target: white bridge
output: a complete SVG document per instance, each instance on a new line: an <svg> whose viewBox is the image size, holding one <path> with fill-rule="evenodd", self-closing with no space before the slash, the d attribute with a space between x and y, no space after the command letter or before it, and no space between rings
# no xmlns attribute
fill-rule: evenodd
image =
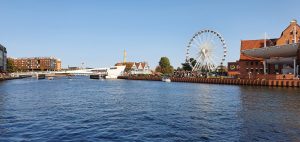
<svg viewBox="0 0 300 142"><path fill-rule="evenodd" d="M17 72L12 74L15 76L31 76L35 77L39 74L44 74L47 76L60 76L75 75L79 75L86 76L90 75L95 74L108 77L109 78L118 78L116 77L122 75L125 69L125 66L113 66L115 67L107 68L101 68L83 69L75 70L57 71L48 71L30 72Z"/></svg>

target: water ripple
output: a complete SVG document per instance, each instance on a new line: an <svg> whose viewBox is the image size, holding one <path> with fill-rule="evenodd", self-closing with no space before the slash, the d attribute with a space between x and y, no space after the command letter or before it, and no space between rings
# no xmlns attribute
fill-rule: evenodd
<svg viewBox="0 0 300 142"><path fill-rule="evenodd" d="M300 93L299 89L256 87L179 83L172 83L137 81L115 80L107 80L101 81L84 78L78 78L71 80L63 78L50 81L29 79L8 81L0 84L0 141L189 141L300 141Z"/></svg>

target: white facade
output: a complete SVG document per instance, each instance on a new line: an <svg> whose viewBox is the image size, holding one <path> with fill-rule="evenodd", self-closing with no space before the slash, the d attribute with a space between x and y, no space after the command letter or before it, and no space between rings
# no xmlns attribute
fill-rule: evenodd
<svg viewBox="0 0 300 142"><path fill-rule="evenodd" d="M140 63L134 63L131 68L130 73L131 74L151 74L151 70L149 69L149 65L145 62L141 63L143 62L138 62Z"/></svg>

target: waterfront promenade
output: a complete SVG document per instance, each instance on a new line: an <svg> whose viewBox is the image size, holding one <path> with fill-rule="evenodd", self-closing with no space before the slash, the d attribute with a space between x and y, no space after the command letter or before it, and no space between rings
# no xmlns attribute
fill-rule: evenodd
<svg viewBox="0 0 300 142"><path fill-rule="evenodd" d="M300 87L300 80L286 80L282 79L280 80L276 80L268 79L270 80L262 79L242 79L218 78L190 78L186 77L178 78L176 77L172 77L170 78L172 82L178 82L197 83L217 84L240 85L255 86L262 86L281 87ZM138 80L158 81L162 81L162 77L156 76L120 76L119 79Z"/></svg>

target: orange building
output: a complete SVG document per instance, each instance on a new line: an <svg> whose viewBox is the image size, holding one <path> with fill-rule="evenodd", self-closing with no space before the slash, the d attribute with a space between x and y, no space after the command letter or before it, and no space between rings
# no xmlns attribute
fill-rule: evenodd
<svg viewBox="0 0 300 142"><path fill-rule="evenodd" d="M228 74L234 74L241 78L258 79L256 78L275 79L293 79L297 78L299 74L300 56L300 26L298 25L296 20L292 20L289 25L281 34L279 38L269 39L247 40L242 40L241 42L240 59L236 62L232 62L228 63ZM239 68L232 68L231 70L230 64L234 64L239 66Z"/></svg>
<svg viewBox="0 0 300 142"><path fill-rule="evenodd" d="M56 71L60 71L61 70L61 66L62 64L60 59L58 59L56 60L55 69Z"/></svg>
<svg viewBox="0 0 300 142"><path fill-rule="evenodd" d="M58 59L51 57L33 57L31 58L13 58L14 66L15 66L17 70L24 71L57 71L61 70L61 61Z"/></svg>

